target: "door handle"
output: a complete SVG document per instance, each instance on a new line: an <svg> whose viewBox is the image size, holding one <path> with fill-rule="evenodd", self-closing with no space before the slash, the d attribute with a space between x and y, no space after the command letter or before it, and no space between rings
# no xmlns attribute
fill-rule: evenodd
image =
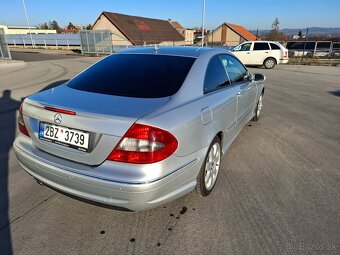
<svg viewBox="0 0 340 255"><path fill-rule="evenodd" d="M245 53L248 54L250 54L250 52Z"/></svg>
<svg viewBox="0 0 340 255"><path fill-rule="evenodd" d="M264 53L270 53L268 51Z"/></svg>

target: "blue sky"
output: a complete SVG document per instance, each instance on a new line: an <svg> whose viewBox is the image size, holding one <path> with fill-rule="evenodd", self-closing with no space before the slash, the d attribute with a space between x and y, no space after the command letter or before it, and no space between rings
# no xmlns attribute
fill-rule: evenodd
<svg viewBox="0 0 340 255"><path fill-rule="evenodd" d="M228 22L242 25L249 29L270 29L273 20L278 17L280 21L280 28L303 28L315 26L326 27L340 27L340 0L206 0L206 27L209 29L215 28L224 22ZM202 0L119 0L53 0L25 0L30 23L30 25L36 25L51 20L57 20L59 25L64 26L70 21L76 24L86 24L93 23L103 10L125 14L154 18L165 19L171 18L178 21L184 26L189 28L201 25ZM1 0L0 17L0 22L9 25L26 25L22 4L22 0Z"/></svg>

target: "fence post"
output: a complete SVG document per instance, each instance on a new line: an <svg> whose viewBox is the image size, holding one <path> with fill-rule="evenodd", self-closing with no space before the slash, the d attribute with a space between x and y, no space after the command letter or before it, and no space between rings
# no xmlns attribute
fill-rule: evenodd
<svg viewBox="0 0 340 255"><path fill-rule="evenodd" d="M313 54L313 59L316 52L318 41L317 42L316 40Z"/></svg>
<svg viewBox="0 0 340 255"><path fill-rule="evenodd" d="M67 44L69 51L70 49L69 40L67 38Z"/></svg>
<svg viewBox="0 0 340 255"><path fill-rule="evenodd" d="M24 48L26 48L25 41L26 40L22 39L23 41Z"/></svg>
<svg viewBox="0 0 340 255"><path fill-rule="evenodd" d="M58 49L58 43L57 39L55 39L56 49Z"/></svg>
<svg viewBox="0 0 340 255"><path fill-rule="evenodd" d="M13 43L16 48L16 43L15 39L13 39Z"/></svg>
<svg viewBox="0 0 340 255"><path fill-rule="evenodd" d="M46 49L47 51L46 39L44 39L45 50Z"/></svg>
<svg viewBox="0 0 340 255"><path fill-rule="evenodd" d="M304 57L304 53L306 48L306 44L308 33L309 28L307 28L306 35L305 34L305 39L303 51L301 62L302 64Z"/></svg>

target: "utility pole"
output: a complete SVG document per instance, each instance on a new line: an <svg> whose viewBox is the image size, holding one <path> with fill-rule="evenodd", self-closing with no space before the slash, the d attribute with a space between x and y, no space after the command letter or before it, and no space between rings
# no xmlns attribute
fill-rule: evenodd
<svg viewBox="0 0 340 255"><path fill-rule="evenodd" d="M23 0L22 1L24 12L26 19L27 24L29 31L31 42L32 47L34 47L32 35L29 22L27 13L25 3L25 1Z"/></svg>
<svg viewBox="0 0 340 255"><path fill-rule="evenodd" d="M202 15L202 47L204 47L204 35L205 37L204 32L205 14L205 0L203 0L203 4Z"/></svg>

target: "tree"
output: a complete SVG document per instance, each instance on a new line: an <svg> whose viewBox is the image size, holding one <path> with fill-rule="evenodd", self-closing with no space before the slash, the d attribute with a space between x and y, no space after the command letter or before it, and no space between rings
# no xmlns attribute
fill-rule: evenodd
<svg viewBox="0 0 340 255"><path fill-rule="evenodd" d="M57 30L58 33L60 29L60 28L57 22L58 21L53 20L52 23L50 20L49 24L49 28L52 29Z"/></svg>
<svg viewBox="0 0 340 255"><path fill-rule="evenodd" d="M90 24L89 23L86 27L86 30L91 30L92 29L92 25Z"/></svg>
<svg viewBox="0 0 340 255"><path fill-rule="evenodd" d="M279 31L279 25L280 23L278 18L276 17L273 23L272 24L272 29L267 35L267 39L273 41L279 41L284 40L285 37L284 34Z"/></svg>
<svg viewBox="0 0 340 255"><path fill-rule="evenodd" d="M300 39L302 36L302 31L299 31L298 35Z"/></svg>
<svg viewBox="0 0 340 255"><path fill-rule="evenodd" d="M38 25L38 28L41 29L48 29L49 28L47 22L45 22L43 23Z"/></svg>
<svg viewBox="0 0 340 255"><path fill-rule="evenodd" d="M272 29L276 31L279 31L279 25L280 23L278 18L276 17L273 23L272 24Z"/></svg>
<svg viewBox="0 0 340 255"><path fill-rule="evenodd" d="M74 23L70 22L69 23L67 27L67 29L76 29L76 27L72 24Z"/></svg>

